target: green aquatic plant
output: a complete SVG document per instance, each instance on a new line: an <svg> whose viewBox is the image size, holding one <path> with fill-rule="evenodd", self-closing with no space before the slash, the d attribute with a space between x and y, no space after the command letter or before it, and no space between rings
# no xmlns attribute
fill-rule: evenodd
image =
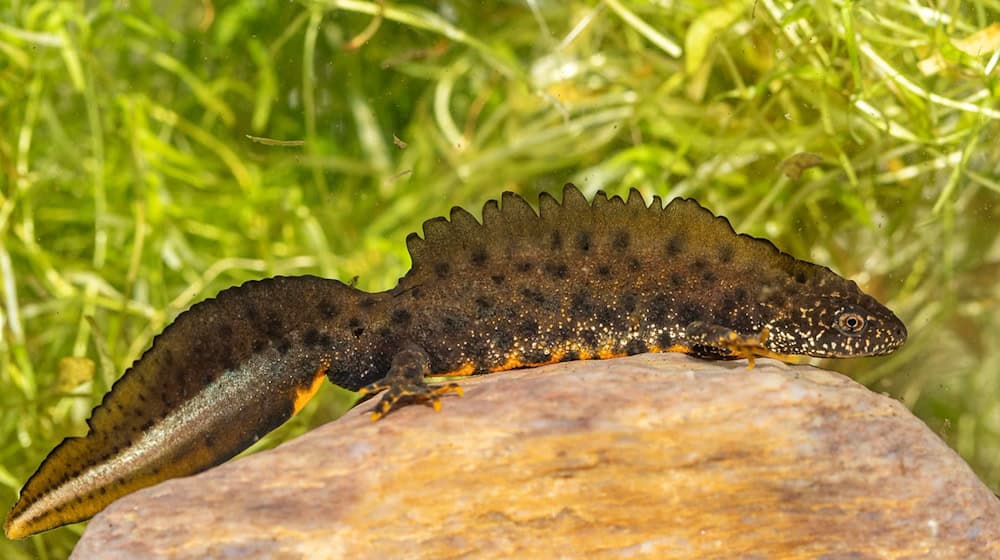
<svg viewBox="0 0 1000 560"><path fill-rule="evenodd" d="M9 2L0 8L0 494L11 505L23 481L61 437L81 433L92 406L178 312L232 284L275 274L321 274L374 290L388 288L409 267L403 237L456 204L475 209L507 188L529 197L572 180L584 189L695 197L743 231L769 238L785 250L854 279L905 318L911 340L892 357L827 364L903 401L965 457L989 486L1000 489L1000 284L998 142L997 70L1000 5L976 0L938 9L896 0L817 2L605 2L405 3L335 0L269 3L252 0L167 6L146 2L76 1ZM258 444L271 446L339 415L354 396L327 389L299 417ZM3 558L63 558L82 530L76 525L18 543L0 542Z"/></svg>

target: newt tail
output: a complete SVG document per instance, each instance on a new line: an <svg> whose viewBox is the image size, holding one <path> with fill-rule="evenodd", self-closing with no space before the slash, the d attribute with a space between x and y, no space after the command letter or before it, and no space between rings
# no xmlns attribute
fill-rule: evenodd
<svg viewBox="0 0 1000 560"><path fill-rule="evenodd" d="M658 196L649 205L635 189L626 200L598 193L591 204L573 185L566 185L561 202L543 192L536 210L512 192L484 205L481 222L461 208L424 224L423 235L406 238L414 265L392 290L370 294L337 281L310 276L270 278L231 288L179 315L93 410L86 436L67 438L53 450L23 488L3 527L8 538L20 538L90 517L121 496L166 479L193 474L226 461L296 414L319 388L323 377L351 391L386 392L374 411L377 418L403 404L420 400L438 407L442 393L461 391L455 383L431 388L422 381L428 375L470 375L563 361L671 351L713 359L793 356L842 357L886 354L906 341L905 326L890 310L830 269L793 258L765 240L735 233L729 223L689 199L675 199L664 207Z"/></svg>
<svg viewBox="0 0 1000 560"><path fill-rule="evenodd" d="M199 303L181 315L155 339L152 347L116 382L89 419L87 436L67 439L57 446L23 487L20 498L8 516L4 528L9 538L20 538L45 529L89 518L119 497L166 479L192 474L226 461L284 422L305 405L331 367L328 355L355 337L348 331L320 333L314 326L326 322L339 309L356 304L358 293L340 282L313 277L277 278L225 290L216 298ZM362 371L377 368L371 361L339 362L336 367Z"/></svg>

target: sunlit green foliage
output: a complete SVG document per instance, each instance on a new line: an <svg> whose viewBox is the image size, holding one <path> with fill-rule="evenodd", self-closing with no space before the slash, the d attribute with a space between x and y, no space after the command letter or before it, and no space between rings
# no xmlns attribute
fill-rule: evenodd
<svg viewBox="0 0 1000 560"><path fill-rule="evenodd" d="M998 0L940 3L895 0L636 2L369 2L353 0L199 2L11 0L0 7L0 502L5 508L49 449L65 435L82 433L91 408L156 334L186 307L235 283L276 274L318 273L374 289L387 289L408 267L404 235L455 204L474 209L506 188L532 196L572 180L585 190L694 196L745 232L769 237L788 252L834 268L889 304L910 325L910 343L890 358L823 363L902 400L966 458L989 485L1000 488L1000 231L997 61L1000 12ZM83 528L76 525L19 543L0 541L2 558L63 558ZM300 416L262 443L271 446L335 416L350 400L329 390ZM818 154L823 160L792 180L781 163L800 151Z"/></svg>

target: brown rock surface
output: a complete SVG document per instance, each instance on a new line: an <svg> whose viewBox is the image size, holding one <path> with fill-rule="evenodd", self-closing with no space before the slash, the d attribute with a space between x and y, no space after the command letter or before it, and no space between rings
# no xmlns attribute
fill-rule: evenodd
<svg viewBox="0 0 1000 560"><path fill-rule="evenodd" d="M705 362L678 355L645 355L601 362L574 362L465 380L466 397L446 399L441 414L420 406L407 407L374 424L367 417L368 404L279 448L238 460L194 477L168 482L119 500L91 522L73 558L457 558L515 557L794 558L1000 558L1000 502L941 440L899 404L832 372L760 359L752 372L741 362Z"/></svg>

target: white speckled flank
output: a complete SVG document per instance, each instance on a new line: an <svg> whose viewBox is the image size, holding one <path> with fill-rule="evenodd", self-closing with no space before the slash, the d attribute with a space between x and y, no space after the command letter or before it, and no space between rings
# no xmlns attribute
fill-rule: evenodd
<svg viewBox="0 0 1000 560"><path fill-rule="evenodd" d="M25 525L53 511L73 506L77 497L97 495L102 489L112 491L130 473L141 473L178 459L179 455L197 448L208 434L223 431L230 425L238 425L242 417L255 408L273 406L265 378L259 374L268 370L268 364L258 357L237 372L228 372L157 422L129 445L101 462L85 466L79 474L48 490L15 517L8 520L7 532L17 537Z"/></svg>

